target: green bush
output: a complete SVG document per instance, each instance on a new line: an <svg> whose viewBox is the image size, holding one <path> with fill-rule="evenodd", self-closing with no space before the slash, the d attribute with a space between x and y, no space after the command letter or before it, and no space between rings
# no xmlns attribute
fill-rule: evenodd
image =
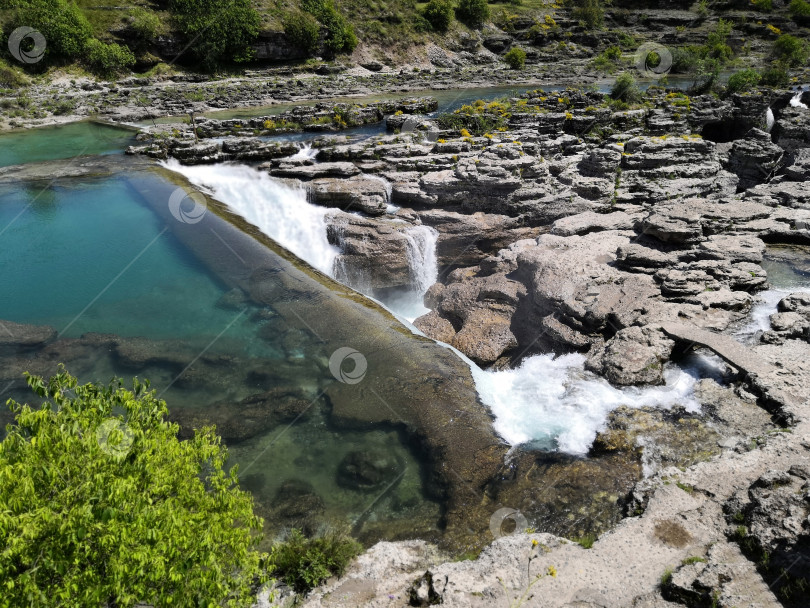
<svg viewBox="0 0 810 608"><path fill-rule="evenodd" d="M486 0L459 0L456 10L456 15L459 20L471 27L475 28L479 28L490 18L490 12Z"/></svg>
<svg viewBox="0 0 810 608"><path fill-rule="evenodd" d="M256 39L259 31L260 17L252 5L251 0L230 0L226 4L216 0L169 0L169 7L175 25L189 46L188 51L193 59L197 61L206 69L212 69L223 63L238 63L249 61L253 56L251 45Z"/></svg>
<svg viewBox="0 0 810 608"><path fill-rule="evenodd" d="M748 90L756 86L760 83L762 76L756 70L750 69L746 69L733 74L729 79L727 85L727 93L732 94Z"/></svg>
<svg viewBox="0 0 810 608"><path fill-rule="evenodd" d="M135 46L139 49L145 49L157 36L161 26L161 21L157 14L139 7L133 10L130 23L130 26L135 35Z"/></svg>
<svg viewBox="0 0 810 608"><path fill-rule="evenodd" d="M792 0L789 6L789 12L794 20L800 23L806 23L810 22L810 3L805 0Z"/></svg>
<svg viewBox="0 0 810 608"><path fill-rule="evenodd" d="M325 535L308 539L299 530L293 529L286 540L273 546L268 561L273 574L299 593L307 592L333 575L341 576L349 562L358 555L362 548L359 543L346 534L331 532Z"/></svg>
<svg viewBox="0 0 810 608"><path fill-rule="evenodd" d="M760 84L765 86L780 87L786 86L790 81L790 76L785 66L776 64L776 65L763 71L761 77Z"/></svg>
<svg viewBox="0 0 810 608"><path fill-rule="evenodd" d="M304 12L292 12L285 16L283 23L285 33L292 43L300 49L310 55L317 51L320 39L320 26L315 17L308 13Z"/></svg>
<svg viewBox="0 0 810 608"><path fill-rule="evenodd" d="M11 4L6 6L15 8L8 30L7 35L16 27L29 26L37 30L45 37L47 45L45 51L46 57L52 57L61 60L71 60L81 57L87 42L92 37L92 29L88 21L75 3L64 0L12 0Z"/></svg>
<svg viewBox="0 0 810 608"><path fill-rule="evenodd" d="M630 104L640 102L642 98L642 94L633 77L630 73L624 72L618 76L610 93L610 97L615 100Z"/></svg>
<svg viewBox="0 0 810 608"><path fill-rule="evenodd" d="M510 49L504 56L505 62L514 70L518 70L523 69L525 65L526 55L525 51L516 46Z"/></svg>
<svg viewBox="0 0 810 608"><path fill-rule="evenodd" d="M581 22L589 29L602 29L604 21L604 9L601 0L573 0L574 7L572 11L573 18Z"/></svg>
<svg viewBox="0 0 810 608"><path fill-rule="evenodd" d="M773 7L772 0L751 0L751 4L753 5L756 10L763 12L768 12L772 11Z"/></svg>
<svg viewBox="0 0 810 608"><path fill-rule="evenodd" d="M672 60L671 73L686 74L692 72L697 62L701 57L703 53L701 47L694 45L689 45L685 46L672 48Z"/></svg>
<svg viewBox="0 0 810 608"><path fill-rule="evenodd" d="M595 68L607 72L611 73L615 71L622 57L622 51L620 47L616 46L611 46L606 49L595 58L593 62Z"/></svg>
<svg viewBox="0 0 810 608"><path fill-rule="evenodd" d="M104 76L112 76L125 71L134 65L135 61L134 54L126 47L114 43L108 44L95 39L88 40L85 50L85 61L90 69L97 74Z"/></svg>
<svg viewBox="0 0 810 608"><path fill-rule="evenodd" d="M720 19L715 29L708 34L706 48L706 52L708 57L724 62L733 58L733 52L731 48L726 42L733 28L733 23L724 19Z"/></svg>
<svg viewBox="0 0 810 608"><path fill-rule="evenodd" d="M332 0L303 0L302 9L314 16L325 27L324 47L327 55L332 56L342 53L351 53L358 44L357 38L351 25L346 19L336 8Z"/></svg>
<svg viewBox="0 0 810 608"><path fill-rule="evenodd" d="M262 556L254 549L263 522L253 512L252 497L239 489L236 470L225 473L227 452L211 427L196 431L193 440L177 440L178 425L166 421L167 405L135 379L132 391L119 383L78 385L77 380L63 370L49 380L28 375L28 384L45 403L37 408L8 401L16 417L0 447L0 579L3 584L2 606L136 606L250 606L255 597L255 585L266 580L261 567Z"/></svg>
<svg viewBox="0 0 810 608"><path fill-rule="evenodd" d="M15 66L11 66L2 59L0 59L0 88L17 88L25 86L29 83L29 79L22 70Z"/></svg>
<svg viewBox="0 0 810 608"><path fill-rule="evenodd" d="M806 41L788 34L782 34L774 43L774 53L778 60L790 67L797 67L805 65L808 60L808 45Z"/></svg>
<svg viewBox="0 0 810 608"><path fill-rule="evenodd" d="M423 11L423 16L430 24L432 29L439 32L446 32L449 28L452 22L454 13L453 6L450 0L430 0Z"/></svg>

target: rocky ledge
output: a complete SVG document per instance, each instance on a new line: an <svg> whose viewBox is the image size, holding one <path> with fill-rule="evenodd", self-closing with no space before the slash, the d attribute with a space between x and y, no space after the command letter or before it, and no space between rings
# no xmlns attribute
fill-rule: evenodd
<svg viewBox="0 0 810 608"><path fill-rule="evenodd" d="M311 606L484 605L518 599L537 574L556 567L557 577L545 577L523 598L528 605L567 606L772 605L803 584L803 570L780 580L762 556L774 554L781 568L805 550L810 532L802 502L787 491L772 500L756 488L805 488L806 435L810 306L804 293L784 294L768 331L742 344L733 337L769 283L763 261L767 244L810 245L809 113L795 92L763 90L721 99L653 88L637 109L620 109L596 92L532 92L502 101L471 104L450 115L415 119L398 133L359 139L330 135L313 141L318 156L277 154L259 169L307 189L311 203L343 208L327 213L329 239L340 248L341 278L374 295L414 285L413 271L405 259L415 228L435 230L439 278L424 294L429 313L414 322L427 336L453 345L480 365L507 369L534 353L582 353L588 370L619 386L662 385L666 364L699 347L722 357L723 378L702 380L695 391L703 412L619 408L612 413L586 459L559 459L518 450L483 490L481 502L466 504L468 522L484 520L504 504L530 512L541 531L603 533L590 550L549 534L500 538L474 561L441 564L447 558L427 543L379 544L359 559L345 580L331 582L308 598ZM789 517L762 516L763 504L773 503ZM541 491L558 477L566 482L550 498ZM767 108L775 115L771 131L766 130ZM589 504L579 502L583 488L592 494ZM193 154L183 162L206 162Z"/></svg>

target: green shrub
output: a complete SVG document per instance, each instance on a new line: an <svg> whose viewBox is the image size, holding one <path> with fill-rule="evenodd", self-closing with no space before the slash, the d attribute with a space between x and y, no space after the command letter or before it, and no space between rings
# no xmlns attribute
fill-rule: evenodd
<svg viewBox="0 0 810 608"><path fill-rule="evenodd" d="M130 25L135 35L135 45L140 49L146 48L157 36L161 26L161 21L157 14L139 7L133 10Z"/></svg>
<svg viewBox="0 0 810 608"><path fill-rule="evenodd" d="M729 79L727 85L727 93L730 94L737 93L748 90L758 85L763 77L754 69L746 69L733 74Z"/></svg>
<svg viewBox="0 0 810 608"><path fill-rule="evenodd" d="M768 12L772 11L773 7L772 0L751 0L751 4L753 5L756 10L763 12Z"/></svg>
<svg viewBox="0 0 810 608"><path fill-rule="evenodd" d="M504 56L505 62L514 70L519 70L525 67L526 54L524 50L516 46L510 49Z"/></svg>
<svg viewBox="0 0 810 608"><path fill-rule="evenodd" d="M298 529L293 529L285 542L274 545L270 552L269 560L273 574L299 593L307 592L333 575L341 576L349 562L363 549L354 539L343 533L331 532L323 536L307 539Z"/></svg>
<svg viewBox="0 0 810 608"><path fill-rule="evenodd" d="M47 45L45 51L46 57L52 57L61 60L72 60L80 57L87 42L92 37L92 29L88 21L75 3L64 0L12 0L10 6L15 8L7 34L18 26L30 26L37 30L45 37Z"/></svg>
<svg viewBox="0 0 810 608"><path fill-rule="evenodd" d="M629 104L634 103L638 103L642 98L642 94L633 77L630 73L624 72L618 76L610 93L610 97L615 100L624 102Z"/></svg>
<svg viewBox="0 0 810 608"><path fill-rule="evenodd" d="M260 17L252 5L251 0L230 0L226 4L216 0L169 0L169 7L175 25L189 46L188 53L206 69L212 69L223 63L239 63L251 60L253 56L251 44L255 41L259 31Z"/></svg>
<svg viewBox="0 0 810 608"><path fill-rule="evenodd" d="M805 0L792 0L789 6L789 11L793 19L800 23L806 23L810 22L810 3Z"/></svg>
<svg viewBox="0 0 810 608"><path fill-rule="evenodd" d="M313 15L305 12L296 12L288 13L283 20L284 31L287 36L294 45L309 55L313 54L317 51L320 39L320 25Z"/></svg>
<svg viewBox="0 0 810 608"><path fill-rule="evenodd" d="M786 86L790 81L790 76L785 66L777 64L770 68L763 71L761 77L760 84L765 86L780 87Z"/></svg>
<svg viewBox="0 0 810 608"><path fill-rule="evenodd" d="M250 606L255 597L253 586L266 580L261 567L261 557L254 549L262 523L254 514L252 497L239 489L236 471L224 472L227 452L211 427L196 431L193 440L177 440L178 425L166 421L167 405L135 379L132 391L119 383L78 385L77 380L62 370L49 380L28 375L28 384L45 403L37 408L8 401L15 416L0 447L0 579L3 583L3 606L132 606L136 604L170 606Z"/></svg>
<svg viewBox="0 0 810 608"><path fill-rule="evenodd" d="M593 64L598 69L610 73L615 71L622 57L622 51L620 47L616 46L611 46L606 49L595 58Z"/></svg>
<svg viewBox="0 0 810 608"><path fill-rule="evenodd" d="M697 62L703 54L702 48L695 45L689 45L685 46L672 48L672 61L671 72L681 74L686 74L693 71Z"/></svg>
<svg viewBox="0 0 810 608"><path fill-rule="evenodd" d="M574 7L572 11L572 17L581 22L589 29L602 29L604 21L604 9L600 0L574 0Z"/></svg>
<svg viewBox="0 0 810 608"><path fill-rule="evenodd" d="M490 13L486 0L459 0L456 10L456 15L459 20L471 27L475 28L479 28L489 19Z"/></svg>
<svg viewBox="0 0 810 608"><path fill-rule="evenodd" d="M90 39L87 44L85 51L85 61L90 69L96 73L105 76L111 76L123 72L131 67L135 62L135 58L132 52L126 47L114 43L108 44L95 39Z"/></svg>
<svg viewBox="0 0 810 608"><path fill-rule="evenodd" d="M774 43L774 53L778 60L790 67L797 67L805 65L808 60L808 46L807 42L797 37L787 34L783 34Z"/></svg>
<svg viewBox="0 0 810 608"><path fill-rule="evenodd" d="M726 42L732 30L733 26L732 22L722 19L720 19L715 29L708 34L706 48L707 56L724 62L730 60L733 56L733 52L731 48Z"/></svg>
<svg viewBox="0 0 810 608"><path fill-rule="evenodd" d="M29 80L23 72L18 67L9 65L2 59L0 59L0 88L17 88L22 87L28 84Z"/></svg>
<svg viewBox="0 0 810 608"><path fill-rule="evenodd" d="M449 28L452 22L454 13L452 3L448 0L430 0L424 9L422 14L433 30L440 32L446 32Z"/></svg>
<svg viewBox="0 0 810 608"><path fill-rule="evenodd" d="M325 27L324 47L327 55L332 56L342 53L351 53L359 43L352 27L346 19L336 8L332 0L304 0L301 7L316 18Z"/></svg>

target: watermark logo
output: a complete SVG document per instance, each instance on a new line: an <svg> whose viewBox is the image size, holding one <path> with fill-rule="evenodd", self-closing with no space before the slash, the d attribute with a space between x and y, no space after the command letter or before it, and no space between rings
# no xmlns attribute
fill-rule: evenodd
<svg viewBox="0 0 810 608"><path fill-rule="evenodd" d="M200 193L192 192L191 194L187 193L185 189L179 187L172 192L167 205L173 217L181 223L190 224L195 224L201 221L207 210L207 206L204 198Z"/></svg>
<svg viewBox="0 0 810 608"><path fill-rule="evenodd" d="M489 526L490 530L494 538L497 539L503 536L508 536L517 533L523 533L529 526L526 518L519 510L505 507L498 510L491 515ZM504 525L507 520L513 521L515 525L512 531L504 532Z"/></svg>
<svg viewBox="0 0 810 608"><path fill-rule="evenodd" d="M360 352L350 347L341 347L335 351L330 358L329 363L329 369L333 376L339 381L346 384L356 384L362 381L365 376L367 368L367 360ZM352 366L351 370L345 370L344 365L347 361L351 362Z"/></svg>
<svg viewBox="0 0 810 608"><path fill-rule="evenodd" d="M96 437L98 444L104 452L116 458L124 458L129 452L134 440L134 434L127 424L115 418L109 418L100 424L96 431Z"/></svg>
<svg viewBox="0 0 810 608"><path fill-rule="evenodd" d="M46 41L44 36L40 32L29 26L23 26L15 29L8 38L8 47L11 54L17 61L26 64L34 64L40 61L44 56L46 48Z"/></svg>
<svg viewBox="0 0 810 608"><path fill-rule="evenodd" d="M673 61L672 54L667 47L656 43L645 43L639 47L635 55L634 65L643 78L659 79L668 74L672 67Z"/></svg>

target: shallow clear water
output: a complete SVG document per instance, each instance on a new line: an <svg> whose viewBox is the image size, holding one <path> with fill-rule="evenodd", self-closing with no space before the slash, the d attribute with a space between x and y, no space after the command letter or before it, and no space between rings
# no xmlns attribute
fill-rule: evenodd
<svg viewBox="0 0 810 608"><path fill-rule="evenodd" d="M14 131L0 135L0 167L41 161L63 159L86 155L121 154L125 148L135 142L133 131L108 126L90 121L82 121L64 125Z"/></svg>

